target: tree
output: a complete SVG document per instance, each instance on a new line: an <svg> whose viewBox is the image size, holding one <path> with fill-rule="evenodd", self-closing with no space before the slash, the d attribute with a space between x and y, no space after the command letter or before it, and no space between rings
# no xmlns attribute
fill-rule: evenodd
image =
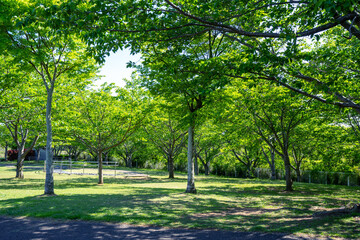
<svg viewBox="0 0 360 240"><path fill-rule="evenodd" d="M262 152L266 160L269 165L271 172L270 180L275 180L276 178L276 173L275 156L275 150L271 147L273 146L271 143L270 147L268 144L267 146L267 150L268 148L269 156L264 149L264 148L262 145L261 148Z"/></svg>
<svg viewBox="0 0 360 240"><path fill-rule="evenodd" d="M43 123L41 117L43 108L42 107L43 103L41 95L37 92L38 86L37 79L30 79L26 82L22 82L15 88L7 92L5 103L10 106L1 110L1 120L5 125L9 132L17 148L16 178L22 179L24 178L23 167L25 157L34 147L42 132L41 126ZM34 140L25 151L25 146L30 136Z"/></svg>
<svg viewBox="0 0 360 240"><path fill-rule="evenodd" d="M298 127L309 119L311 115L309 102L299 97L298 95L288 96L289 92L281 87L263 83L259 84L256 82L249 82L245 84L241 82L236 82L232 88L228 88L228 95L232 96L235 102L235 106L230 105L231 109L226 111L232 113L231 121L234 122L240 121L242 128L248 128L248 134L255 133L273 150L283 159L286 175L286 191L292 191L291 167L290 160L290 150L293 143L294 132ZM239 113L243 113L239 117Z"/></svg>
<svg viewBox="0 0 360 240"><path fill-rule="evenodd" d="M26 4L20 1L13 3L9 1L3 1L11 6L11 10L7 16L11 21L1 28L1 38L7 39L11 44L9 50L21 64L29 66L37 73L46 89L47 96L46 109L46 124L47 132L46 155L46 168L45 189L44 194L49 195L54 194L52 147L52 122L51 124L52 103L55 85L60 83L61 80L65 81L66 78L79 79L89 78L89 74L93 74L96 68L96 64L85 54L84 47L76 36L63 35L58 31L49 27L40 16L43 16L44 5L37 5L36 3ZM29 21L28 13L32 11L37 14L36 21ZM48 3L52 6L52 1Z"/></svg>
<svg viewBox="0 0 360 240"><path fill-rule="evenodd" d="M103 184L102 164L103 160L102 155L112 149L125 142L141 125L145 115L146 99L137 98L134 93L125 89L118 89L115 96L112 95L114 86L103 84L99 90L90 90L79 92L77 94L71 102L71 106L67 106L70 110L67 121L62 123L65 125L69 124L67 128L69 133L77 139L84 147L97 154L98 162L98 184Z"/></svg>
<svg viewBox="0 0 360 240"><path fill-rule="evenodd" d="M210 175L210 170L211 162L217 157L222 154L221 149L224 145L224 141L222 138L222 134L216 126L211 120L207 120L205 123L201 124L197 130L197 137L195 140L195 157L200 160L205 172L205 175Z"/></svg>
<svg viewBox="0 0 360 240"><path fill-rule="evenodd" d="M183 42L168 46L161 44L144 46L142 51L143 55L143 60L142 65L137 68L143 76L142 81L143 86L147 87L153 95L161 95L168 101L176 101L179 105L178 110L186 111L184 121L188 127L188 181L186 193L196 193L194 178L194 129L197 124L198 115L200 110L209 102L211 102L211 96L223 86L228 81L227 77L222 74L212 75L206 74L197 74L199 70L208 68L207 62L214 57L220 55L233 44L228 42L224 42L222 37L215 32L208 32L203 34L200 38L190 39L185 43L186 49Z"/></svg>
<svg viewBox="0 0 360 240"><path fill-rule="evenodd" d="M304 103L297 106L280 99L284 99L285 98L279 94L280 95L275 105L273 104L267 104L263 103L255 108L247 106L248 111L252 115L255 124L257 128L256 133L283 159L285 169L286 187L286 191L292 191L291 165L290 162L289 149L291 145L291 139L294 129L306 120L307 116L304 111L308 104ZM274 142L269 141L268 137L269 133L274 136ZM273 87L272 91L281 92ZM274 99L274 94L272 94L272 99Z"/></svg>
<svg viewBox="0 0 360 240"><path fill-rule="evenodd" d="M310 158L314 156L313 152L314 152L315 148L320 146L317 144L318 138L317 134L318 129L317 125L321 124L319 120L315 121L311 119L313 121L308 121L295 129L292 143L291 150L292 162L291 167L295 172L297 177L297 181L300 182L301 180L301 168L304 168L304 161L306 158Z"/></svg>
<svg viewBox="0 0 360 240"><path fill-rule="evenodd" d="M260 163L261 158L260 157L261 153L260 148L260 143L259 139L257 139L247 138L245 144L243 139L241 142L246 145L242 145L237 149L232 149L231 151L239 162L243 164L246 168L246 177L250 178L255 177L255 169Z"/></svg>
<svg viewBox="0 0 360 240"><path fill-rule="evenodd" d="M153 113L153 118L148 125L144 129L147 135L150 140L158 149L166 160L169 174L169 178L174 178L174 161L179 154L182 150L185 144L186 135L186 131L183 130L181 125L178 118L177 119L170 103L166 104L162 100L158 100L158 104L154 108Z"/></svg>
<svg viewBox="0 0 360 240"><path fill-rule="evenodd" d="M129 141L124 142L121 146L121 151L118 150L119 153L121 158L124 160L126 167L131 168L132 168L133 164L134 156L134 154L136 150L136 144L128 140Z"/></svg>

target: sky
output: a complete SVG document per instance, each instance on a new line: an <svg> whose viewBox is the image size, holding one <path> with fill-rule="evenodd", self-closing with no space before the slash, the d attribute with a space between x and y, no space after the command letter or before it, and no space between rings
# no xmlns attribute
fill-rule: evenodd
<svg viewBox="0 0 360 240"><path fill-rule="evenodd" d="M125 85L123 79L125 78L130 79L131 73L136 69L130 68L126 68L127 62L131 61L134 62L139 62L140 58L140 54L134 55L130 55L130 50L126 49L125 50L116 52L111 54L106 58L104 66L100 70L99 74L104 76L95 84L99 86L105 82L110 83L114 83L116 85L121 87Z"/></svg>

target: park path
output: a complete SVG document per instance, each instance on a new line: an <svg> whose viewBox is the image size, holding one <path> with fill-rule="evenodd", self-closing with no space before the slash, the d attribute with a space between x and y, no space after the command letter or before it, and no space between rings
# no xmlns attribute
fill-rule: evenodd
<svg viewBox="0 0 360 240"><path fill-rule="evenodd" d="M136 226L125 224L119 224L89 221L67 220L39 219L32 218L0 216L0 240L63 240L72 239L81 240L104 239L119 239L132 240L136 239L147 240L152 240L156 239L167 240L171 239L178 240L213 240L217 239L224 240L233 240L237 239L252 240L276 240L280 239L287 240L293 239L300 240L307 240L316 238L302 237L287 234L273 233L257 233L245 232L225 231L207 230L185 229L170 229L158 227L140 226ZM324 239L332 239L330 238L321 238Z"/></svg>

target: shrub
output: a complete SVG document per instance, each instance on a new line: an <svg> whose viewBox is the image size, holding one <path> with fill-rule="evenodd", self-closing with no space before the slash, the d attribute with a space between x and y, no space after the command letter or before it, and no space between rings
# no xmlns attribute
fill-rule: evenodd
<svg viewBox="0 0 360 240"><path fill-rule="evenodd" d="M8 159L6 160L12 161L17 160L18 154L18 150L12 149L10 150L8 150L7 153ZM35 157L35 152L36 151L32 150L25 156L25 160L30 160L31 157ZM24 150L27 151L27 149Z"/></svg>

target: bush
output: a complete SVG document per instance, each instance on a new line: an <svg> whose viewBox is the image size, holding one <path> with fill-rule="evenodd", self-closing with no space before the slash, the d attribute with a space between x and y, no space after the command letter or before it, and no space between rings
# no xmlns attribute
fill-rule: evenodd
<svg viewBox="0 0 360 240"><path fill-rule="evenodd" d="M7 151L7 156L8 156L7 160L12 161L17 160L18 154L18 150L17 150L12 149ZM25 156L25 160L30 160L31 157L35 157L35 152L36 151L32 150ZM27 151L27 149L24 150Z"/></svg>

